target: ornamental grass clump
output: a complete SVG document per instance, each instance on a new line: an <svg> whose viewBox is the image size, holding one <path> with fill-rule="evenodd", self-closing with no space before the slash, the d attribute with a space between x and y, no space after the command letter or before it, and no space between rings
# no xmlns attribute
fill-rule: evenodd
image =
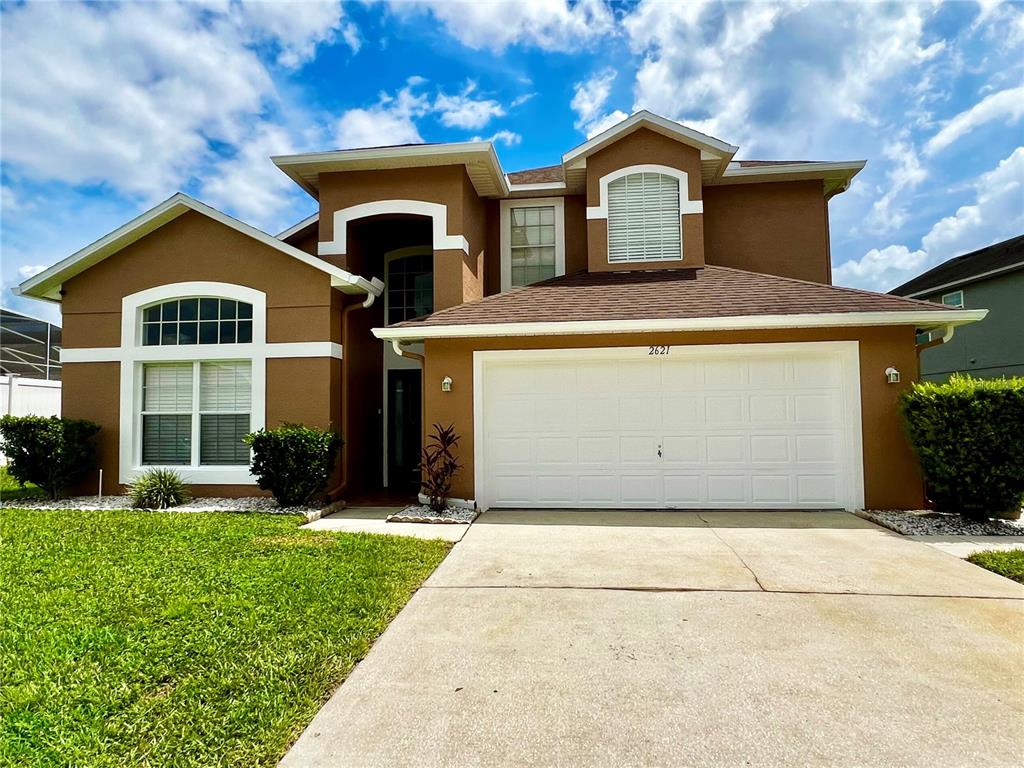
<svg viewBox="0 0 1024 768"><path fill-rule="evenodd" d="M251 472L257 477L260 488L271 491L281 507L306 505L325 489L342 443L342 438L331 432L298 424L285 424L273 430L262 429L247 435L244 440L252 449Z"/></svg>
<svg viewBox="0 0 1024 768"><path fill-rule="evenodd" d="M967 518L977 520L1019 513L1024 500L1024 378L983 380L964 375L955 375L946 383L919 382L901 395L901 408L911 442L918 456L927 482L928 496L938 511L958 513Z"/></svg>
<svg viewBox="0 0 1024 768"><path fill-rule="evenodd" d="M99 425L88 421L60 417L18 416L7 415L0 418L0 450L8 459L7 471L22 487L30 483L42 488L51 499L58 499L96 467L96 452L95 439L100 429Z"/></svg>
<svg viewBox="0 0 1024 768"><path fill-rule="evenodd" d="M185 482L181 475L174 470L154 468L146 471L130 484L127 489L127 494L131 500L133 507L139 509L165 509L183 504L191 499L191 495Z"/></svg>

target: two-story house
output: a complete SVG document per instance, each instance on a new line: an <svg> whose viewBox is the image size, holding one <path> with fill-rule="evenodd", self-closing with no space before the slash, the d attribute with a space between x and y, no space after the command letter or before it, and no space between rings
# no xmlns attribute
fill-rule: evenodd
<svg viewBox="0 0 1024 768"><path fill-rule="evenodd" d="M897 414L897 395L918 376L917 332L948 330L985 314L831 285L828 200L845 189L864 162L734 161L737 147L642 111L566 153L555 166L506 174L490 142L385 147L274 157L277 166L319 202L319 214L273 238L181 193L21 285L22 294L61 302L64 321L64 414L101 423L100 457L108 493L148 466L176 466L204 494L253 494L244 433L290 421L335 428L346 440L330 494L348 498L383 487L405 489L415 485L422 435L434 423L453 424L461 437L456 496L485 507L799 508L916 507L923 503L920 475Z"/></svg>
<svg viewBox="0 0 1024 768"><path fill-rule="evenodd" d="M1024 234L947 260L890 291L894 295L922 299L957 308L984 308L989 311L984 323L960 330L951 338L938 338L921 351L921 379L943 381L955 373L964 373L981 378L1024 376L1024 305L1020 302L1024 294ZM921 345L937 334L925 332L917 339Z"/></svg>

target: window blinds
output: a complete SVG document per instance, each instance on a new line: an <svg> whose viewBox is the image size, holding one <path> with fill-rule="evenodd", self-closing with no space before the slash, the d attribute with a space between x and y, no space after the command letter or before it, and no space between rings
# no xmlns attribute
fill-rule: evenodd
<svg viewBox="0 0 1024 768"><path fill-rule="evenodd" d="M677 260L681 258L681 237L679 195L679 182L676 178L658 173L645 172L632 174L613 180L608 186L608 257L610 262L627 262Z"/></svg>

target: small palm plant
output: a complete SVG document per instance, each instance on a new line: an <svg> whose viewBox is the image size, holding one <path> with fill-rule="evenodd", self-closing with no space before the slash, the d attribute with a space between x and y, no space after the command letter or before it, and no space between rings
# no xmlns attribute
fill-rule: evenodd
<svg viewBox="0 0 1024 768"><path fill-rule="evenodd" d="M443 427L439 424L433 424L433 432L422 451L422 484L423 494L427 497L430 510L436 513L443 513L447 507L455 474L461 467L455 458L454 451L458 444L460 438L456 435L453 424Z"/></svg>
<svg viewBox="0 0 1024 768"><path fill-rule="evenodd" d="M185 482L181 475L174 470L153 468L141 475L128 486L127 493L134 507L140 509L164 509L182 504L190 500L191 495Z"/></svg>

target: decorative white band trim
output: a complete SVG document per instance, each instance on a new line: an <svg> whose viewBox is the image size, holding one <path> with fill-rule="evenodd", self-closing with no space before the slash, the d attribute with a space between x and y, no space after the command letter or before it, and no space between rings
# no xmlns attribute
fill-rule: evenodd
<svg viewBox="0 0 1024 768"><path fill-rule="evenodd" d="M618 169L600 178L599 183L599 206L587 206L586 213L586 219L607 219L608 185L613 181L619 178L636 173L657 173L669 176L677 179L679 184L679 206L681 215L696 214L703 213L703 205L701 200L688 200L688 174L684 171L667 166L655 164L641 164Z"/></svg>
<svg viewBox="0 0 1024 768"><path fill-rule="evenodd" d="M402 214L425 216L432 218L433 249L438 250L462 250L465 254L469 254L469 242L463 235L447 233L447 206L443 204L416 200L389 199L359 204L335 211L333 215L334 237L333 241L323 241L318 243L318 254L322 256L329 255L345 255L347 251L347 226L350 221L377 215Z"/></svg>
<svg viewBox="0 0 1024 768"><path fill-rule="evenodd" d="M119 347L111 347L62 349L60 355L61 363L106 362L120 362L125 360L170 362L174 361L263 358L308 358L327 357L342 359L342 345L334 342L283 342L279 343L253 344L165 346L139 347L126 351Z"/></svg>

